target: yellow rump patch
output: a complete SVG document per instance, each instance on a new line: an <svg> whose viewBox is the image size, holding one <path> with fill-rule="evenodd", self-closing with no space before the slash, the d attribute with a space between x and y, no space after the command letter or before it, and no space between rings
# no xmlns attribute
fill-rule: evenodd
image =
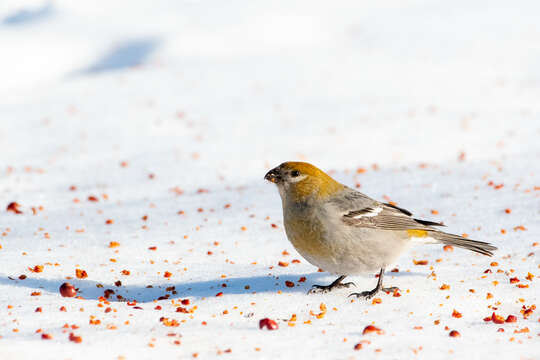
<svg viewBox="0 0 540 360"><path fill-rule="evenodd" d="M411 229L406 231L409 237L426 237L428 236L428 232L424 230Z"/></svg>

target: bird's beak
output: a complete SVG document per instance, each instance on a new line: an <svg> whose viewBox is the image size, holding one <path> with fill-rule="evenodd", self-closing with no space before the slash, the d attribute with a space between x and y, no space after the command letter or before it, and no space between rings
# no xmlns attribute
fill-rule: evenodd
<svg viewBox="0 0 540 360"><path fill-rule="evenodd" d="M278 183L282 179L279 171L277 168L274 168L267 173L264 178L266 180L274 183Z"/></svg>

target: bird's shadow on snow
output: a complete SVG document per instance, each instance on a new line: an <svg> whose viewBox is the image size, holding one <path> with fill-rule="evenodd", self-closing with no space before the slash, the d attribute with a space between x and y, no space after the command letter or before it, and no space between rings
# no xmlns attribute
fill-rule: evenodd
<svg viewBox="0 0 540 360"><path fill-rule="evenodd" d="M139 66L144 64L148 58L159 46L161 42L159 39L152 37L143 37L145 38L128 39L114 45L109 51L104 54L92 64L75 73L75 75L82 74L88 75L101 73Z"/></svg>
<svg viewBox="0 0 540 360"><path fill-rule="evenodd" d="M69 280L78 290L78 295L87 300L97 300L103 296L108 289L109 295L107 300L116 302L133 301L140 303L148 303L157 300L166 300L188 297L198 299L202 298L213 297L221 293L225 296L230 295L264 293L281 291L285 293L299 292L306 293L314 283L329 284L333 279L328 273L318 273L289 274L276 276L270 275L262 276L222 278L212 280L185 282L172 282L143 285L119 285L102 283L86 279L73 279ZM37 291L42 290L60 296L59 289L62 283L67 281L63 279L43 279L28 277L24 280L4 275L0 275L0 285L24 287ZM357 289L371 288L375 283L374 278L370 278L373 284L363 280L361 286L356 278ZM423 273L409 272L405 273L392 273L392 275L405 276L427 276ZM288 287L284 284L288 281L296 284L292 287ZM302 282L298 282L301 277L307 278Z"/></svg>
<svg viewBox="0 0 540 360"><path fill-rule="evenodd" d="M139 303L153 302L155 300L161 300L190 297L195 298L215 297L220 292L224 296L234 294L247 294L282 291L287 292L307 292L315 279L329 275L320 273L311 273L307 274L292 274L276 276L263 276L241 277L189 282L172 282L143 285L125 285L118 286L86 279L42 279L28 277L24 280L4 275L0 276L0 284L10 286L25 287L36 291L43 290L60 296L59 289L62 283L69 282L78 289L78 295L87 300L96 300L104 296L107 289L115 291L108 297L108 301L135 301ZM290 288L285 286L285 282L289 281L297 284L300 277L306 277L305 282Z"/></svg>
<svg viewBox="0 0 540 360"><path fill-rule="evenodd" d="M46 19L51 17L54 13L54 8L52 3L48 2L37 8L31 9L22 9L12 13L7 16L0 21L2 25L12 26L16 26L29 24L38 22Z"/></svg>

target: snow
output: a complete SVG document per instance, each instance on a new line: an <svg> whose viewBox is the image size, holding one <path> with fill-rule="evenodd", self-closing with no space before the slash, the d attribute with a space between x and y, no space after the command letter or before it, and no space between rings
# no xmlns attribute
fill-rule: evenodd
<svg viewBox="0 0 540 360"><path fill-rule="evenodd" d="M540 180L540 92L538 3L526 0L517 7L501 1L479 2L387 1L383 2L261 1L136 1L95 2L7 0L0 2L0 117L0 146L3 154L0 172L0 352L2 359L104 359L207 358L323 359L374 358L536 358L540 352L540 326L538 309L525 319L521 311L539 302ZM370 289L377 283L373 273L350 278L357 287L320 295L306 295L312 284L329 284L334 278L304 261L287 240L283 228L280 199L274 186L262 180L267 170L286 160L306 160L331 173L336 179L380 200L393 201L422 218L444 222L450 231L495 244L499 249L492 259L458 249L449 252L436 245L414 247L394 265L400 272L386 272L386 285L400 287L401 297L381 293L379 304L346 297L350 292ZM75 284L81 298L61 298L58 289L65 280ZM482 320L492 314L517 316L517 322L499 325ZM280 323L277 331L258 330L259 319L267 317ZM384 330L383 335L361 333L370 323ZM11 201L20 204L21 215L4 210ZM99 300L106 288L116 291L107 304ZM161 317L179 321L178 327L167 327ZM82 336L82 343L69 342L69 332ZM88 278L76 279L75 269L86 270ZM449 337L450 330L459 330L460 338ZM415 265L413 260L428 260L428 265ZM31 272L36 265L44 265L42 272ZM180 305L193 313L175 312ZM41 333L51 334L52 340L42 340ZM463 314L461 318L451 316L454 309ZM318 319L322 303L328 309ZM366 340L360 351L353 346Z"/></svg>

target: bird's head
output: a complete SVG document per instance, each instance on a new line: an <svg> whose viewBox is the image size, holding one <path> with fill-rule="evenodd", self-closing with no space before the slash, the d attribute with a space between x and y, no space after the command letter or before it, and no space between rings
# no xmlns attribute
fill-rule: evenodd
<svg viewBox="0 0 540 360"><path fill-rule="evenodd" d="M276 184L283 200L303 202L310 198L319 199L323 199L343 189L344 186L316 167L306 162L285 162L271 170L265 175L265 179Z"/></svg>

